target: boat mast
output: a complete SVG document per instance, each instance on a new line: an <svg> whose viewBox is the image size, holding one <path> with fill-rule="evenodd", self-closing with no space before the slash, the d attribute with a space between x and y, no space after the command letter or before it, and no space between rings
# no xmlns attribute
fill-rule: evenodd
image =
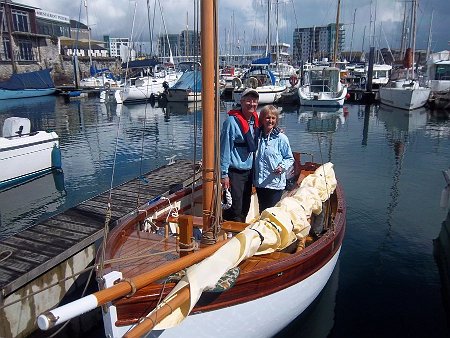
<svg viewBox="0 0 450 338"><path fill-rule="evenodd" d="M150 7L149 0L147 0L147 15L148 19L149 33L150 51L150 55L153 56L153 46L152 48L153 42L153 34L152 30L151 25Z"/></svg>
<svg viewBox="0 0 450 338"><path fill-rule="evenodd" d="M350 49L349 60L351 63L352 59L352 55L353 41L354 32L355 20L357 8L355 8L353 17L352 30L351 38Z"/></svg>
<svg viewBox="0 0 450 338"><path fill-rule="evenodd" d="M268 0L268 6L267 25L267 38L266 53L266 57L271 57L271 45L270 26L270 18L271 4L271 0Z"/></svg>
<svg viewBox="0 0 450 338"><path fill-rule="evenodd" d="M84 3L86 14L86 23L88 30L88 51L90 63L90 66L92 66L92 60L91 43L91 39L89 23L88 9L88 5L87 0L85 0Z"/></svg>
<svg viewBox="0 0 450 338"><path fill-rule="evenodd" d="M279 31L278 33L279 25L279 11L278 13L279 0L277 0L276 5L276 59L277 71L280 73L279 69L278 69L280 53L279 52Z"/></svg>
<svg viewBox="0 0 450 338"><path fill-rule="evenodd" d="M336 21L335 40L333 58L334 66L336 66L337 60L338 43L339 37L338 38L339 30L339 25L340 7L340 0L338 0L338 5L337 10Z"/></svg>
<svg viewBox="0 0 450 338"><path fill-rule="evenodd" d="M417 4L417 0L413 0L412 17L412 62L411 79L414 79L415 58L415 54L416 36L416 18Z"/></svg>
<svg viewBox="0 0 450 338"><path fill-rule="evenodd" d="M215 76L216 70L217 55L214 50L217 33L215 25L216 5L216 0L201 0L201 57L202 65L201 69L202 75L202 96L203 116L202 121L203 137L202 141L203 155L202 163L203 167L202 177L203 183L203 232L210 231L211 225L213 205L214 179L214 171L216 142L212 142L215 138L215 114L216 106L215 102L216 98L215 91L217 87Z"/></svg>
<svg viewBox="0 0 450 338"><path fill-rule="evenodd" d="M426 57L427 62L430 55L431 50L432 34L432 29L433 19L434 11L433 9L431 16L429 31L428 40L426 56Z"/></svg>

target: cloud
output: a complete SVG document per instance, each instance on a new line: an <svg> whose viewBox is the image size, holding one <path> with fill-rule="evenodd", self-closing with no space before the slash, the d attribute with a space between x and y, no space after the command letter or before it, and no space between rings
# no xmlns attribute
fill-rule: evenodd
<svg viewBox="0 0 450 338"><path fill-rule="evenodd" d="M384 47L399 48L405 1L397 0L347 0L341 2L340 22L346 26L346 50L350 45L353 32L353 48L361 49L363 40L365 49L369 49L369 42L374 43L376 47ZM101 39L103 35L118 37L130 37L134 18L133 41L145 41L149 39L149 26L147 6L147 0L88 0L89 23L96 38ZM264 43L267 35L267 0L220 0L219 5L219 34L222 45L233 37L239 44ZM297 27L323 26L336 21L337 0L280 0L278 8L279 18L278 24L280 41L292 43L293 29ZM417 48L426 48L432 10L434 10L433 31L433 41L432 46L434 50L449 49L448 42L450 38L447 20L450 15L450 0L429 0L419 2L417 33ZM154 35L164 34L164 28L158 3L160 3L168 33L180 33L188 24L189 29L194 29L198 21L193 9L200 7L200 1L192 0L180 0L162 1L149 0L151 18L155 12L154 27ZM18 0L22 3L69 16L86 24L84 0L77 1L69 0ZM272 41L275 41L275 1L272 2L273 9L271 19ZM136 4L136 15L134 10Z"/></svg>

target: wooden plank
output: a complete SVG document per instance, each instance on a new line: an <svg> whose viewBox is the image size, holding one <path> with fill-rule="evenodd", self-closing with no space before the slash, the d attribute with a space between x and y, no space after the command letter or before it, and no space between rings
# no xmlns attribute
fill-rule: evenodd
<svg viewBox="0 0 450 338"><path fill-rule="evenodd" d="M30 227L27 231L18 233L15 237L26 240L32 240L32 241L49 245L63 249L65 249L75 244L77 241L73 239L68 239L41 232L35 227Z"/></svg>
<svg viewBox="0 0 450 338"><path fill-rule="evenodd" d="M54 227L44 224L41 224L43 223L35 225L32 229L32 231L34 231L46 234L51 234L51 236L55 236L67 239L72 241L75 240L80 240L86 237L84 233L80 233L75 231L71 231L70 229L63 229L55 227Z"/></svg>
<svg viewBox="0 0 450 338"><path fill-rule="evenodd" d="M72 219L68 219L64 222L60 219L49 219L44 221L40 224L48 226L55 229L68 230L70 231L79 233L80 235L83 234L84 236L89 235L96 231L98 231L99 227L87 226L84 224L77 223L72 221Z"/></svg>
<svg viewBox="0 0 450 338"><path fill-rule="evenodd" d="M65 211L64 213L58 214L50 218L49 220L60 221L63 223L78 224L87 228L91 228L96 229L103 227L104 222L104 218L100 220L92 218L88 215L73 208Z"/></svg>
<svg viewBox="0 0 450 338"><path fill-rule="evenodd" d="M50 257L54 256L59 254L60 249L55 246L50 246L47 244L35 241L31 239L22 238L18 236L12 236L2 241L2 244L9 246L17 250L29 250L35 252L39 252Z"/></svg>

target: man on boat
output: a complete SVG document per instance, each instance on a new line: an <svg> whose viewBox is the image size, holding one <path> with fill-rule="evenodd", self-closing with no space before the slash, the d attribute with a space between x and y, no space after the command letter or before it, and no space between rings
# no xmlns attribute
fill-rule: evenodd
<svg viewBox="0 0 450 338"><path fill-rule="evenodd" d="M231 207L223 211L223 218L226 220L244 222L248 213L250 206L252 187L254 152L256 151L259 134L259 124L258 115L256 110L259 102L259 95L257 91L251 88L247 88L242 94L240 101L241 109L228 111L228 115L223 124L220 139L221 167L221 181L223 189L230 189L231 193L232 201Z"/></svg>

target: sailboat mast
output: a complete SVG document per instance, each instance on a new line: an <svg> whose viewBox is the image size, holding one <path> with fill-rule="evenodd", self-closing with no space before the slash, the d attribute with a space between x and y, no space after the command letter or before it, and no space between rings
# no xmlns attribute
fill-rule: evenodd
<svg viewBox="0 0 450 338"><path fill-rule="evenodd" d="M88 51L90 63L91 66L92 64L92 62L91 37L89 23L88 9L88 5L87 0L85 0L84 3L86 14L86 23L88 30Z"/></svg>
<svg viewBox="0 0 450 338"><path fill-rule="evenodd" d="M271 44L270 25L270 20L271 4L271 0L268 0L268 6L267 25L267 40L266 53L266 57L271 57Z"/></svg>
<svg viewBox="0 0 450 338"><path fill-rule="evenodd" d="M215 67L217 55L214 51L214 43L217 34L214 22L215 16L216 0L201 0L201 55L202 65L201 69L202 75L202 96L203 116L202 120L203 138L202 142L203 152L203 158L202 162L203 168L202 176L203 182L203 231L210 231L211 223L211 218L213 206L214 176L215 142L211 141L215 139L214 131L215 113L215 81L216 67Z"/></svg>
<svg viewBox="0 0 450 338"><path fill-rule="evenodd" d="M151 25L150 7L149 0L147 0L147 12L149 33L150 51L150 55L153 56L153 46L152 48L153 42L152 44L153 38L153 34L152 30Z"/></svg>
<svg viewBox="0 0 450 338"><path fill-rule="evenodd" d="M433 21L434 9L431 14L431 17L429 31L427 47L426 58L427 62L428 61L430 54L431 50L432 34L432 27Z"/></svg>
<svg viewBox="0 0 450 338"><path fill-rule="evenodd" d="M278 67L280 55L279 50L279 31L278 33L279 25L279 14L278 10L279 0L277 0L276 5L276 63L277 67ZM277 69L278 71L280 70L278 69Z"/></svg>
<svg viewBox="0 0 450 338"><path fill-rule="evenodd" d="M335 40L333 58L334 66L336 66L338 50L338 45L339 35L338 37L339 31L339 26L340 8L340 0L338 0L338 5L337 10L336 21Z"/></svg>
<svg viewBox="0 0 450 338"><path fill-rule="evenodd" d="M411 78L414 79L415 58L415 54L416 36L416 22L417 0L413 0L412 16L412 63Z"/></svg>

